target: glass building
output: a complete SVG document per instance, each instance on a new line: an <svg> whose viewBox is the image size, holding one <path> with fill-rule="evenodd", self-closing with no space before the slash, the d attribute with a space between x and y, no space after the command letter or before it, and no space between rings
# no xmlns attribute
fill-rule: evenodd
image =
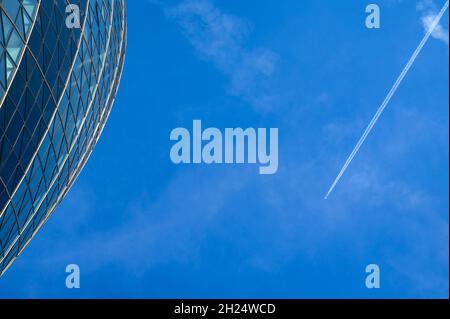
<svg viewBox="0 0 450 319"><path fill-rule="evenodd" d="M0 276L6 270L36 234L64 197L85 164L97 142L113 105L123 67L126 43L126 28L124 0L0 0Z"/></svg>

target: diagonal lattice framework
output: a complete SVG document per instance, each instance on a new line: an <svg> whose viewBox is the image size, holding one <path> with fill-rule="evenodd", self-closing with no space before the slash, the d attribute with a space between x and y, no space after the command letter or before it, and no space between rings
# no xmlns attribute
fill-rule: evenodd
<svg viewBox="0 0 450 319"><path fill-rule="evenodd" d="M0 1L0 12L8 12L8 18L17 32L22 27L21 42L0 41L0 58L4 52L7 60L17 56L14 68L5 74L5 83L0 90L3 94L0 106L0 275L6 270L39 230L63 198L83 167L97 142L113 104L123 66L126 42L125 6L123 0L87 0L69 1L81 8L80 29L70 29L65 26L67 0L8 0L8 7ZM0 33L4 35L12 32L0 23ZM32 23L22 23L23 18L16 18L21 14L27 16Z"/></svg>

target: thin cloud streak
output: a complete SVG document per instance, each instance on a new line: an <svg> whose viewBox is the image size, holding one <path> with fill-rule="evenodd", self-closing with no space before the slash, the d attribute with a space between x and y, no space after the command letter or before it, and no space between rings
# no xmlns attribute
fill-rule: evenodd
<svg viewBox="0 0 450 319"><path fill-rule="evenodd" d="M449 0L447 0L440 12L436 17L425 35L421 41L408 62L383 102L379 108L361 137L360 138L355 147L347 159L344 165L328 191L325 197L326 200L333 191L336 186L361 147L377 122L392 98L395 94L398 88L417 58L421 51L436 28L439 24L442 17L447 10L449 6Z"/></svg>

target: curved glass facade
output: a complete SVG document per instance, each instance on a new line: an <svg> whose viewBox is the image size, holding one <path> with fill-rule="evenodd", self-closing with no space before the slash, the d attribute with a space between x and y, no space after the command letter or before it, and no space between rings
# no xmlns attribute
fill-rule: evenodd
<svg viewBox="0 0 450 319"><path fill-rule="evenodd" d="M124 0L0 0L0 276L38 231L63 198L85 164L101 133L112 107L123 67L126 42L126 28ZM77 20L79 24L75 27L66 23L69 18Z"/></svg>

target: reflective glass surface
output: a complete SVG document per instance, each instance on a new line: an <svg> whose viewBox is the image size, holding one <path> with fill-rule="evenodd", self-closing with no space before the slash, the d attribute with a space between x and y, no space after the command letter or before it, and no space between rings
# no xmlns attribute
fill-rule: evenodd
<svg viewBox="0 0 450 319"><path fill-rule="evenodd" d="M63 198L85 164L101 133L115 98L123 66L126 41L125 9L123 0L0 0L0 274L2 274L38 231ZM75 11L66 11L69 4L79 6L80 28L67 27L66 18Z"/></svg>

